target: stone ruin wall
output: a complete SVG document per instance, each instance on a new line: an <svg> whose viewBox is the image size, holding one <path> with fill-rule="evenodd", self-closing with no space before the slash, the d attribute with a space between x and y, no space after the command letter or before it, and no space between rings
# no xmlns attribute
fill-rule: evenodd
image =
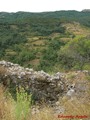
<svg viewBox="0 0 90 120"><path fill-rule="evenodd" d="M14 87L18 86L17 87L21 86L25 88L28 92L33 94L35 100L41 100L43 99L47 101L48 99L48 102L53 101L57 101L59 97L63 94L64 94L67 89L67 81L65 79L65 74L59 72L53 75L50 75L42 70L40 71L35 71L32 69L22 67L17 64L12 64L14 63L4 61L0 61L0 66L3 67L6 71L2 74L4 75L0 75L0 82L1 82L5 85L10 87L10 85L14 85L12 86Z"/></svg>

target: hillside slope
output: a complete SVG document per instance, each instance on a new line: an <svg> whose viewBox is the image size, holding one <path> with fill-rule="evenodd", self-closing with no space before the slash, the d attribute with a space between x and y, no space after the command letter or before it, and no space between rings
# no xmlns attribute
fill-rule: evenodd
<svg viewBox="0 0 90 120"><path fill-rule="evenodd" d="M85 69L90 70L90 23L89 18L90 20L90 14L89 12L67 11L55 11L57 12L37 13L28 13L24 12L10 13L1 12L0 15L0 60L5 60L20 64L26 67L32 67L36 70L40 70L42 69L48 72L56 72L62 70Z"/></svg>

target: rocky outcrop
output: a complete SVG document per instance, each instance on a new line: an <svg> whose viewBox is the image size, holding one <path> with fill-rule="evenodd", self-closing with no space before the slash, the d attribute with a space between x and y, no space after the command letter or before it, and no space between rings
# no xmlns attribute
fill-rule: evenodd
<svg viewBox="0 0 90 120"><path fill-rule="evenodd" d="M16 87L16 85L19 89L20 86L24 87L27 92L32 93L35 100L39 100L37 101L43 100L47 101L48 99L48 102L55 101L57 101L59 97L60 96L66 92L67 87L67 83L65 79L65 74L59 72L53 75L50 75L42 70L40 71L35 71L32 69L22 67L17 64L12 64L14 63L4 61L0 61L0 66L4 68L5 70L5 72L3 72L3 75L0 75L1 79L0 77L0 82L1 82L5 85L9 87Z"/></svg>

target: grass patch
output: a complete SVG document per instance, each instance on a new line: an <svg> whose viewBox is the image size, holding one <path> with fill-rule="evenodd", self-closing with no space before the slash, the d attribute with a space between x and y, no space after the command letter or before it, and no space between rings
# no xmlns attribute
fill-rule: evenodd
<svg viewBox="0 0 90 120"><path fill-rule="evenodd" d="M32 99L32 96L27 94L27 92L25 92L24 88L20 88L19 92L18 89L16 94L17 96L17 100L15 109L16 117L17 120L22 120L23 117L23 120L26 120L29 112L30 112L31 103Z"/></svg>

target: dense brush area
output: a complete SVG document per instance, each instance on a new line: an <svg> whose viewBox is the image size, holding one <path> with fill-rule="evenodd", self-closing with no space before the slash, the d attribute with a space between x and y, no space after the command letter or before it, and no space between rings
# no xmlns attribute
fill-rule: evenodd
<svg viewBox="0 0 90 120"><path fill-rule="evenodd" d="M74 11L56 11L58 12L38 13L28 13L24 12L10 13L1 12L0 15L0 60L5 60L20 64L21 65L27 67L32 67L36 70L40 70L43 69L44 71L51 72L56 72L62 70L80 70L85 69L90 70L90 20L89 22L90 16L90 12L84 11L80 12Z"/></svg>

